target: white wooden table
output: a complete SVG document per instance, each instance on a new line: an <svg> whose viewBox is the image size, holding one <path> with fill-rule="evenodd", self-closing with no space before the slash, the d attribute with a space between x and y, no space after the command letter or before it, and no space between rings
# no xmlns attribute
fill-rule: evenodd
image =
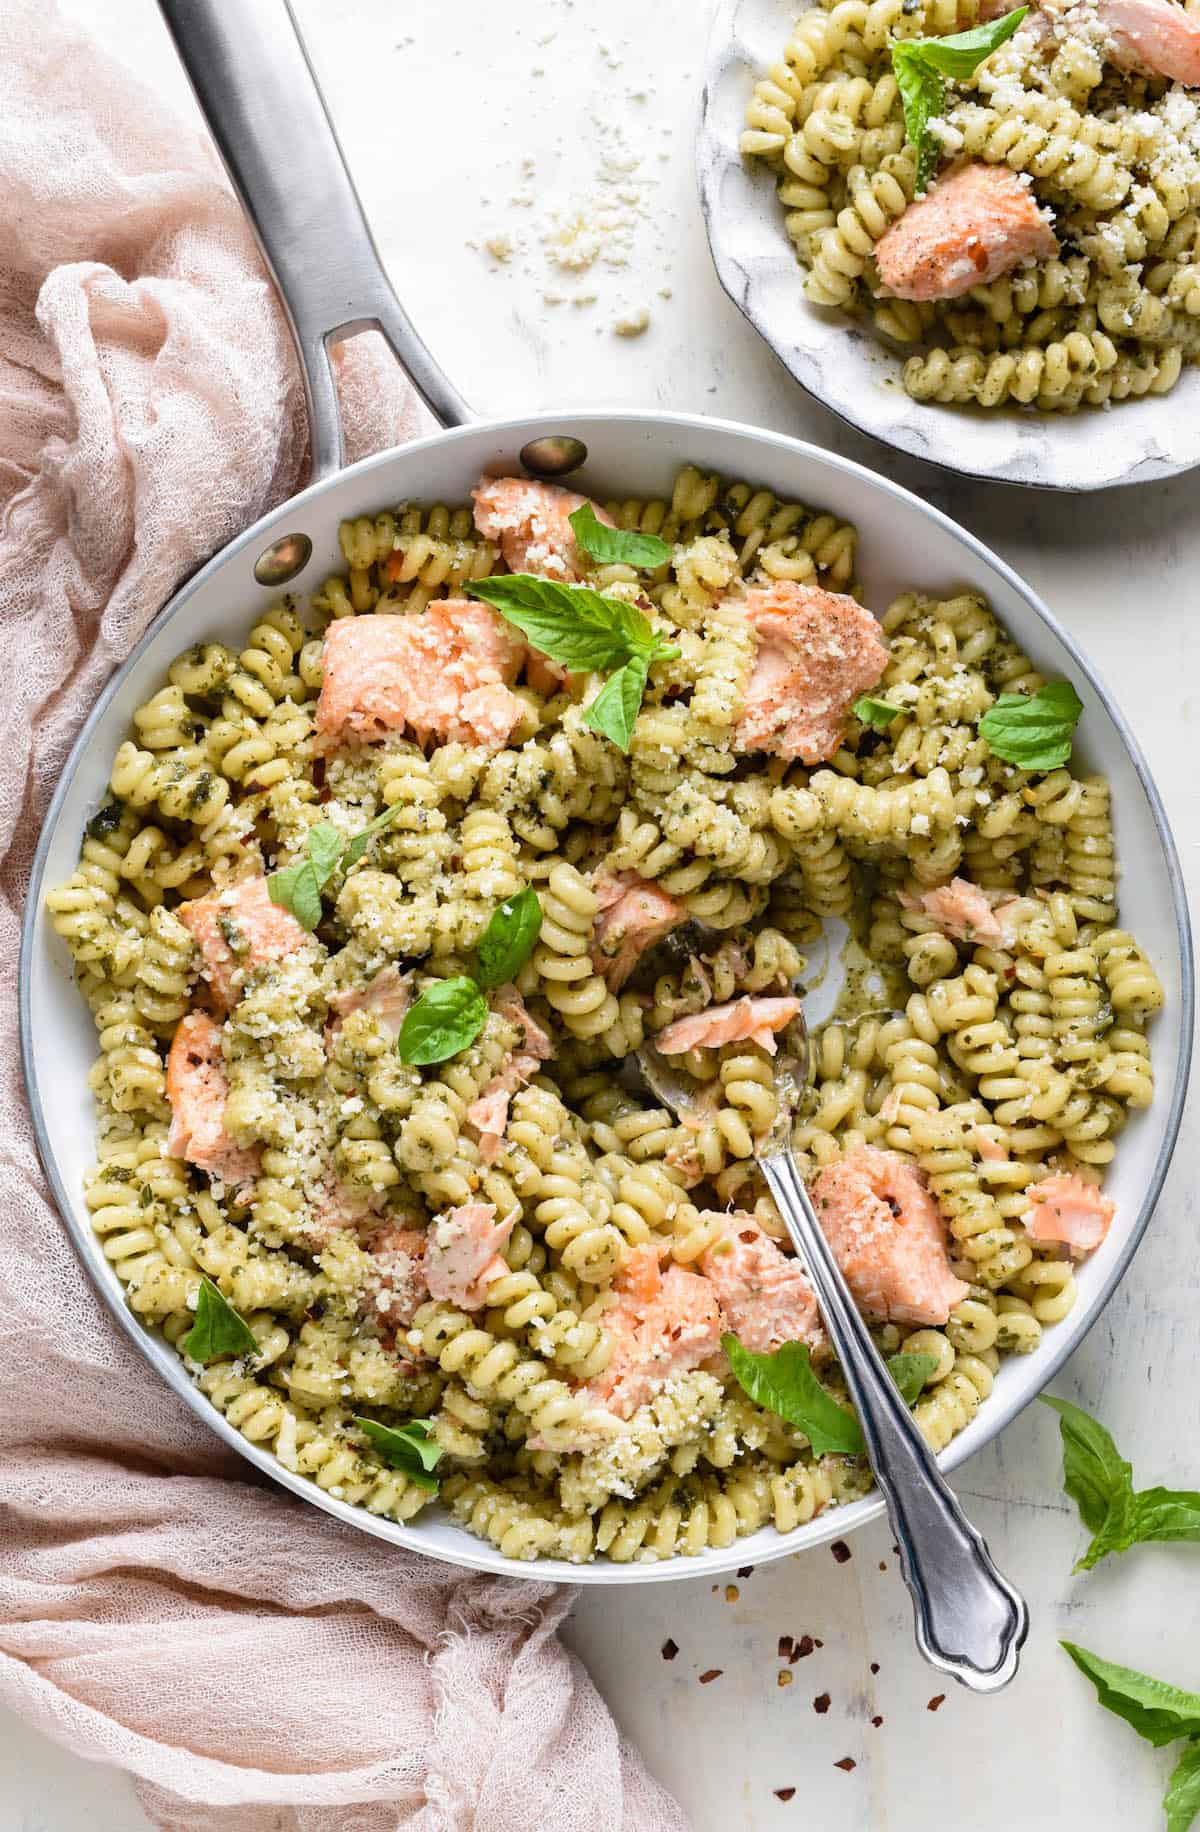
<svg viewBox="0 0 1200 1832"><path fill-rule="evenodd" d="M873 447L805 400L720 292L709 265L694 192L690 148L708 9L692 0L518 0L502 9L492 0L295 0L300 19L393 278L435 353L470 401L499 414L552 403L652 404L754 421L807 437L890 472L967 524L1030 579L1095 657L1136 727L1163 789L1193 886L1200 882L1198 793L1200 483L1195 479L1075 501L953 481ZM1142 1549L1088 1577L1069 1576L1081 1535L1060 1491L1056 1420L1034 1406L955 1480L1001 1564L1028 1595L1034 1623L1017 1683L990 1701L945 1689L911 1649L909 1607L884 1528L861 1532L841 1565L824 1549L753 1572L730 1592L704 1581L584 1594L569 1635L625 1728L702 1832L803 1827L806 1832L925 1832L932 1819L988 1832L1046 1828L1155 1829L1168 1761L1103 1712L1055 1643L1064 1635L1119 1661L1200 1688L1200 1549ZM1151 1231L1129 1277L1058 1386L1102 1414L1144 1483L1200 1486L1197 1208L1188 1173L1198 1141L1193 1117ZM144 1823L124 1777L105 1776L0 1714L0 1832L133 1832ZM624 150L642 159L620 182L643 202L630 268L548 269L535 236L551 204L600 189L599 156ZM112 45L167 89L186 94L151 0L69 0ZM523 230L530 249L499 263L479 245ZM650 327L635 339L614 334L614 319L646 304ZM791 1666L776 1655L781 1634L819 1643ZM544 290L597 293L594 304L547 303Z"/></svg>

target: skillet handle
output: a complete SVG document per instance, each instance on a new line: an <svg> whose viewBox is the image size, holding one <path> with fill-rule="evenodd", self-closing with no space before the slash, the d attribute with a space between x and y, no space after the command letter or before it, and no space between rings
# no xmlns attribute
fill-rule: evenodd
<svg viewBox="0 0 1200 1832"><path fill-rule="evenodd" d="M460 425L474 416L434 362L390 285L287 0L159 0L160 8L232 182L246 210L285 307L302 366L310 421L314 482L344 465L344 443L329 353L331 343L369 327L380 330L433 414L445 425Z"/></svg>

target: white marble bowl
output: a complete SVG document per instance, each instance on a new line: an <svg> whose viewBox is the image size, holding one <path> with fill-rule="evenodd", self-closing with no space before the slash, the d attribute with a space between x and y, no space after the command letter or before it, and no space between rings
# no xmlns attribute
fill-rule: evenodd
<svg viewBox="0 0 1200 1832"><path fill-rule="evenodd" d="M1055 416L1019 406L989 410L914 402L899 380L903 359L877 339L868 325L808 303L769 169L752 170L740 156L739 139L755 79L779 58L804 0L719 0L709 45L697 156L701 200L714 263L723 288L799 383L849 424L902 451L967 475L1049 489L1089 491L1168 478L1200 464L1200 367L1187 368L1172 394Z"/></svg>

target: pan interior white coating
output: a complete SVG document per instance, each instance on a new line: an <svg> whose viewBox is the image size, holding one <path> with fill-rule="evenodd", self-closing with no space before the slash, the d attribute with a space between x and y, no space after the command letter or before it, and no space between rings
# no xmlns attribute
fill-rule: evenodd
<svg viewBox="0 0 1200 1832"><path fill-rule="evenodd" d="M878 613L902 589L978 588L1043 671L1073 678L1085 701L1076 766L1100 770L1112 781L1121 871L1121 919L1147 947L1166 988L1166 1007L1153 1031L1156 1099L1122 1134L1110 1180L1118 1217L1103 1247L1079 1271L1079 1304L1032 1357L1005 1362L992 1397L942 1460L951 1468L985 1443L1033 1397L1086 1331L1122 1273L1151 1211L1177 1131L1190 1050L1192 981L1187 916L1174 851L1156 793L1117 710L1068 638L1011 571L966 533L913 496L853 463L777 435L687 416L571 412L459 429L362 462L266 518L185 586L105 692L64 773L42 837L21 949L22 1036L28 1082L42 1149L67 1225L99 1290L164 1378L238 1450L274 1478L359 1529L466 1567L589 1583L627 1583L707 1575L799 1550L846 1533L882 1509L875 1497L829 1513L785 1537L767 1528L730 1548L658 1564L574 1566L555 1560L516 1564L433 1509L406 1527L379 1520L331 1498L243 1439L191 1385L175 1352L133 1318L88 1222L80 1191L93 1153L93 1112L86 1077L97 1047L90 1017L72 982L68 956L39 909L43 892L74 870L83 827L104 797L111 761L135 708L161 685L171 659L201 638L242 646L256 616L274 597L253 581L253 561L270 540L295 531L311 537L314 556L293 589L307 593L340 564L338 520L407 500L461 503L482 471L517 472L517 453L526 440L544 431L575 433L590 447L589 463L570 481L602 498L668 492L677 468L691 462L851 519L858 525L865 601Z"/></svg>

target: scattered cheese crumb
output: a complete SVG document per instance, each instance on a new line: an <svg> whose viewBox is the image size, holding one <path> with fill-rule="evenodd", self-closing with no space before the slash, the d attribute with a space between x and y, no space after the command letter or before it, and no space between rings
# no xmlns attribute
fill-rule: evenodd
<svg viewBox="0 0 1200 1832"><path fill-rule="evenodd" d="M614 331L617 335L628 338L636 337L645 332L650 322L649 310L643 306L630 311L616 319L613 326Z"/></svg>

